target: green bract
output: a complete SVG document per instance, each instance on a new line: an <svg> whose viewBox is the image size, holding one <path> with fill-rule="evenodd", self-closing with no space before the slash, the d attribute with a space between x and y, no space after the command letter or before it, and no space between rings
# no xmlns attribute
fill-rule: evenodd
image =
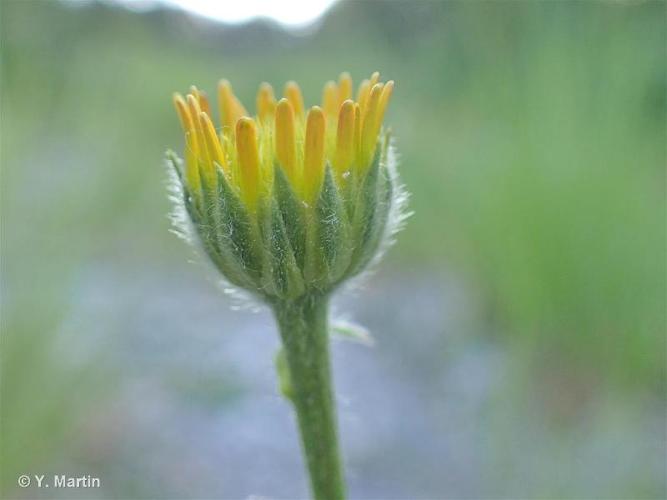
<svg viewBox="0 0 667 500"><path fill-rule="evenodd" d="M172 190L177 209L173 219L180 234L197 243L230 284L248 291L266 302L273 303L296 299L307 294L328 294L346 280L361 273L384 249L404 218L401 211L405 198L404 192L397 178L389 135L379 138L371 164L365 169L349 175L342 184L335 181L331 166L327 163L321 188L312 207L300 200L280 167L275 164L271 196L261 199L254 214L249 213L236 188L228 183L222 170L217 166L217 181L213 187L206 182L206 176L202 175L201 196L191 193L184 179L184 164L172 151L166 155L175 175Z"/></svg>

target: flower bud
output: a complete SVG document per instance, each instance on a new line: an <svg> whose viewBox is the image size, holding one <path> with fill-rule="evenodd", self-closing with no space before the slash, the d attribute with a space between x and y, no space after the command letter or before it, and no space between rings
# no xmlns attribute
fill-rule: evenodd
<svg viewBox="0 0 667 500"><path fill-rule="evenodd" d="M306 111L298 84L290 81L285 87L285 97L276 103L270 86L262 83L257 98L257 116L251 118L225 79L217 87L222 127L216 131L205 94L194 87L186 98L174 93L174 102L185 136L185 163L171 152L167 158L173 167L176 210L175 222L180 233L199 245L228 282L270 303L292 300L307 294L326 294L350 278L361 273L385 248L405 218L402 210L406 197L395 170L395 157L388 132L381 127L394 82L378 83L379 74L375 73L360 85L358 103L351 100L352 80L345 72L337 84L329 82L323 91L323 108L315 106Z"/></svg>

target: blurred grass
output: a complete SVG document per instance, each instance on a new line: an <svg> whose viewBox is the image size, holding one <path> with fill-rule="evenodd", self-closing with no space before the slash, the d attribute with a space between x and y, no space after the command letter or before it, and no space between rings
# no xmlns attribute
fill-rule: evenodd
<svg viewBox="0 0 667 500"><path fill-rule="evenodd" d="M664 2L500 2L349 2L336 6L315 33L300 37L263 23L224 28L171 13L136 14L100 5L77 9L55 2L9 1L2 2L2 168L1 203L2 226L3 434L22 416L13 402L18 364L29 373L38 365L46 379L68 378L67 370L40 358L60 315L68 307L78 274L95 261L131 266L146 261L180 265L186 252L168 232L161 158L166 147L180 148L181 140L170 102L171 92L196 84L211 92L220 76L230 79L241 99L251 104L257 84L265 79L278 87L291 78L299 81L310 104L318 100L322 82L347 69L357 81L375 69L398 83L387 121L394 129L415 214L382 272L413 273L459 269L474 286L489 316L484 320L523 358L529 372L551 378L576 373L593 392L609 390L658 394L665 389L665 101L666 75ZM45 301L35 299L34 288L48 287Z"/></svg>

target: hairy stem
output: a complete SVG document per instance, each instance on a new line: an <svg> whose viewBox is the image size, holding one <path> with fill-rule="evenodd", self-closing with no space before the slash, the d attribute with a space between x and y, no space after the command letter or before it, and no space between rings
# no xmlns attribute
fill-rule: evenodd
<svg viewBox="0 0 667 500"><path fill-rule="evenodd" d="M291 398L296 411L302 444L310 477L311 490L316 500L341 500L346 496L339 453L329 354L329 340L327 320L328 296L306 294L303 298L274 305L274 311L279 327L288 365L291 385Z"/></svg>

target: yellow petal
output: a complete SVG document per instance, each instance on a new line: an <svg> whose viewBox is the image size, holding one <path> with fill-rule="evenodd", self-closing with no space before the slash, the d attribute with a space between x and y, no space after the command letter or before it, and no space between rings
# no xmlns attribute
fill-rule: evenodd
<svg viewBox="0 0 667 500"><path fill-rule="evenodd" d="M223 149L211 120L207 114L202 111L199 116L200 121L204 134L206 146L208 150L210 158L222 168L227 173L229 173L229 167L226 161ZM214 174L211 179L214 185L217 178Z"/></svg>
<svg viewBox="0 0 667 500"><path fill-rule="evenodd" d="M279 101L276 109L275 124L275 144L277 160L291 181L296 185L296 153L295 122L294 111L292 106L288 99L284 98Z"/></svg>
<svg viewBox="0 0 667 500"><path fill-rule="evenodd" d="M178 93L173 93L172 98L174 105L178 115L181 126L185 135L187 135L192 129L192 122L187 106L184 99L182 95Z"/></svg>
<svg viewBox="0 0 667 500"><path fill-rule="evenodd" d="M293 81L289 81L285 86L284 95L291 103L297 118L302 118L304 113L304 103L301 91L297 83Z"/></svg>
<svg viewBox="0 0 667 500"><path fill-rule="evenodd" d="M202 128L198 118L201 111L198 100L192 94L188 94L187 101L190 115L192 118L196 135L197 148L196 153L206 164L210 163L210 160L207 149L205 146L205 141Z"/></svg>
<svg viewBox="0 0 667 500"><path fill-rule="evenodd" d="M370 81L370 86L371 88L376 84L379 82L379 76L380 76L379 72L375 71L371 76Z"/></svg>
<svg viewBox="0 0 667 500"><path fill-rule="evenodd" d="M360 106L358 102L354 106L354 116L355 114L354 123L354 154L358 156L360 151L361 137L361 117Z"/></svg>
<svg viewBox="0 0 667 500"><path fill-rule="evenodd" d="M336 147L334 159L334 166L338 179L342 180L344 173L348 170L353 159L354 151L355 113L355 103L348 99L341 105L338 121L336 143Z"/></svg>
<svg viewBox="0 0 667 500"><path fill-rule="evenodd" d="M199 103L201 110L207 114L211 115L209 102L206 93L196 87L193 84L190 88L190 93L196 98Z"/></svg>
<svg viewBox="0 0 667 500"><path fill-rule="evenodd" d="M330 81L325 84L323 91L322 102L322 107L327 118L328 119L336 119L339 107L338 100L338 91L336 83L332 81Z"/></svg>
<svg viewBox="0 0 667 500"><path fill-rule="evenodd" d="M198 192L200 188L200 181L198 169L197 150L197 144L195 127L186 102L180 94L176 93L172 97L184 132L186 145L184 154L186 167L185 177L188 185L193 192Z"/></svg>
<svg viewBox="0 0 667 500"><path fill-rule="evenodd" d="M359 103L362 120L365 114L365 109L370 92L371 86L369 80L363 80L360 85L357 94L357 102Z"/></svg>
<svg viewBox="0 0 667 500"><path fill-rule="evenodd" d="M377 136L380 130L383 121L387 106L393 91L394 85L394 81L389 80L384 86L381 93L379 100L377 113L376 118L375 128L374 135Z"/></svg>
<svg viewBox="0 0 667 500"><path fill-rule="evenodd" d="M273 89L270 84L265 82L260 85L257 95L256 104L257 114L261 122L270 118L274 114L276 105Z"/></svg>
<svg viewBox="0 0 667 500"><path fill-rule="evenodd" d="M191 85L189 89L189 94L193 95L198 102L199 100L199 92L198 88L194 85Z"/></svg>
<svg viewBox="0 0 667 500"><path fill-rule="evenodd" d="M378 107L383 87L380 83L373 86L370 93L364 116L362 119L361 140L361 164L362 168L368 166L375 148L377 139L377 129L376 125L377 121Z"/></svg>
<svg viewBox="0 0 667 500"><path fill-rule="evenodd" d="M202 91L199 91L199 95L198 98L201 110L209 116L212 116L210 107L210 103L208 97L206 93Z"/></svg>
<svg viewBox="0 0 667 500"><path fill-rule="evenodd" d="M319 192L323 177L324 169L325 116L321 108L315 106L309 110L306 122L303 182L305 197L307 201L312 202Z"/></svg>
<svg viewBox="0 0 667 500"><path fill-rule="evenodd" d="M338 99L339 107L346 100L352 98L352 80L350 74L346 72L340 74L338 84Z"/></svg>
<svg viewBox="0 0 667 500"><path fill-rule="evenodd" d="M257 143L257 132L255 122L251 118L245 117L241 117L236 124L236 145L239 165L241 194L249 209L253 211L256 210L259 187L259 157Z"/></svg>
<svg viewBox="0 0 667 500"><path fill-rule="evenodd" d="M241 103L233 93L231 85L229 81L222 79L218 85L218 95L220 118L224 127L229 127L232 131L236 123L240 117L249 115L248 113Z"/></svg>

